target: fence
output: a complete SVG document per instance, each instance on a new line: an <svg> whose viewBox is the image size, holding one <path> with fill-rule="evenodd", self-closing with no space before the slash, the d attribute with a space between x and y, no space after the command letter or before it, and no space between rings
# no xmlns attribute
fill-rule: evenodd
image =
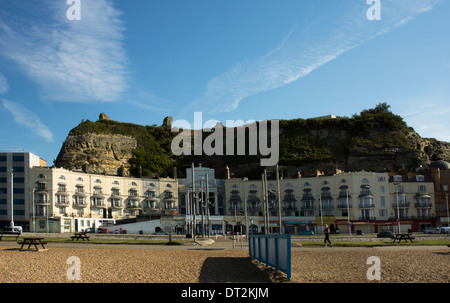
<svg viewBox="0 0 450 303"><path fill-rule="evenodd" d="M284 235L249 235L249 256L267 265L287 274L287 280L289 281L291 277L291 238L289 234Z"/></svg>

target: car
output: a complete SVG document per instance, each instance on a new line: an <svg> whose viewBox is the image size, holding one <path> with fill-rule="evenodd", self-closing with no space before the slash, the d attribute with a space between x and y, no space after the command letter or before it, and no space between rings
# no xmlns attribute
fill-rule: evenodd
<svg viewBox="0 0 450 303"><path fill-rule="evenodd" d="M22 227L20 226L15 226L13 227L9 227L5 229L2 231L1 232L1 233L6 234L21 234L22 232Z"/></svg>
<svg viewBox="0 0 450 303"><path fill-rule="evenodd" d="M450 227L441 227L440 229L440 233L443 234L449 234L450 232Z"/></svg>
<svg viewBox="0 0 450 303"><path fill-rule="evenodd" d="M85 232L90 233L95 233L95 228L94 228L90 227L92 228L87 228L83 231Z"/></svg>
<svg viewBox="0 0 450 303"><path fill-rule="evenodd" d="M440 229L439 228L427 227L426 229L425 227L424 233L427 234L436 234L440 233Z"/></svg>
<svg viewBox="0 0 450 303"><path fill-rule="evenodd" d="M390 237L388 238L394 239L395 237L395 233L392 233L394 232L388 230L384 230L377 234L377 237L380 238L385 238Z"/></svg>
<svg viewBox="0 0 450 303"><path fill-rule="evenodd" d="M307 231L299 232L298 235L314 235L314 232L311 230Z"/></svg>

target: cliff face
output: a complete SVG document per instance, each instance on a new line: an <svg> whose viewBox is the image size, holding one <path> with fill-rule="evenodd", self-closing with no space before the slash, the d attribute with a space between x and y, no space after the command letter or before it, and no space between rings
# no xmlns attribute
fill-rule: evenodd
<svg viewBox="0 0 450 303"><path fill-rule="evenodd" d="M388 105L382 103L374 109L366 110L351 118L341 117L334 119L308 119L280 120L279 166L283 169L285 177L308 176L314 175L317 170L332 173L337 169L345 171L397 171L401 169L413 170L421 165L427 166L436 154L445 159L450 159L450 143L423 138L405 123L402 118L388 111ZM87 172L139 176L150 176L154 175L171 176L174 167L178 167L178 171L181 177L186 167L193 162L216 169L216 177L225 178L225 166L229 166L232 176L239 177L260 178L261 172L259 156L235 156L231 155L217 156L184 156L176 157L171 153L170 146L175 134L170 131L170 119L166 118L162 126L145 126L113 121L102 114L97 122L86 121L71 130L55 162L55 166L70 169L82 169Z"/></svg>
<svg viewBox="0 0 450 303"><path fill-rule="evenodd" d="M70 169L81 169L88 173L100 173L116 175L127 175L130 168L129 162L133 155L132 152L137 146L137 141L133 136L116 135L110 135L90 133L86 134L69 134L66 139L56 160L55 166Z"/></svg>

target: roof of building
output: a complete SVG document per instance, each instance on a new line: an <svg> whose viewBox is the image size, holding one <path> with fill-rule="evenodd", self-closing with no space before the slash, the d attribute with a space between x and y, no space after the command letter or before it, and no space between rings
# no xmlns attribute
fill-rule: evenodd
<svg viewBox="0 0 450 303"><path fill-rule="evenodd" d="M441 170L450 170L450 163L446 161L445 161L441 158L437 158L436 161L432 162L429 166L429 168L439 168Z"/></svg>

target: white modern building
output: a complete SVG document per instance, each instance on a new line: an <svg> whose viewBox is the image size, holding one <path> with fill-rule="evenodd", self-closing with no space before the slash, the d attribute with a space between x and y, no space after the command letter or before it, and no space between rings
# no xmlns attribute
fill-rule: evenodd
<svg viewBox="0 0 450 303"><path fill-rule="evenodd" d="M45 166L46 162L30 152L0 152L0 229L11 225L11 221L16 226L21 226L24 231L29 230L29 223L30 205L29 201L30 191L29 187L30 169L34 166Z"/></svg>

